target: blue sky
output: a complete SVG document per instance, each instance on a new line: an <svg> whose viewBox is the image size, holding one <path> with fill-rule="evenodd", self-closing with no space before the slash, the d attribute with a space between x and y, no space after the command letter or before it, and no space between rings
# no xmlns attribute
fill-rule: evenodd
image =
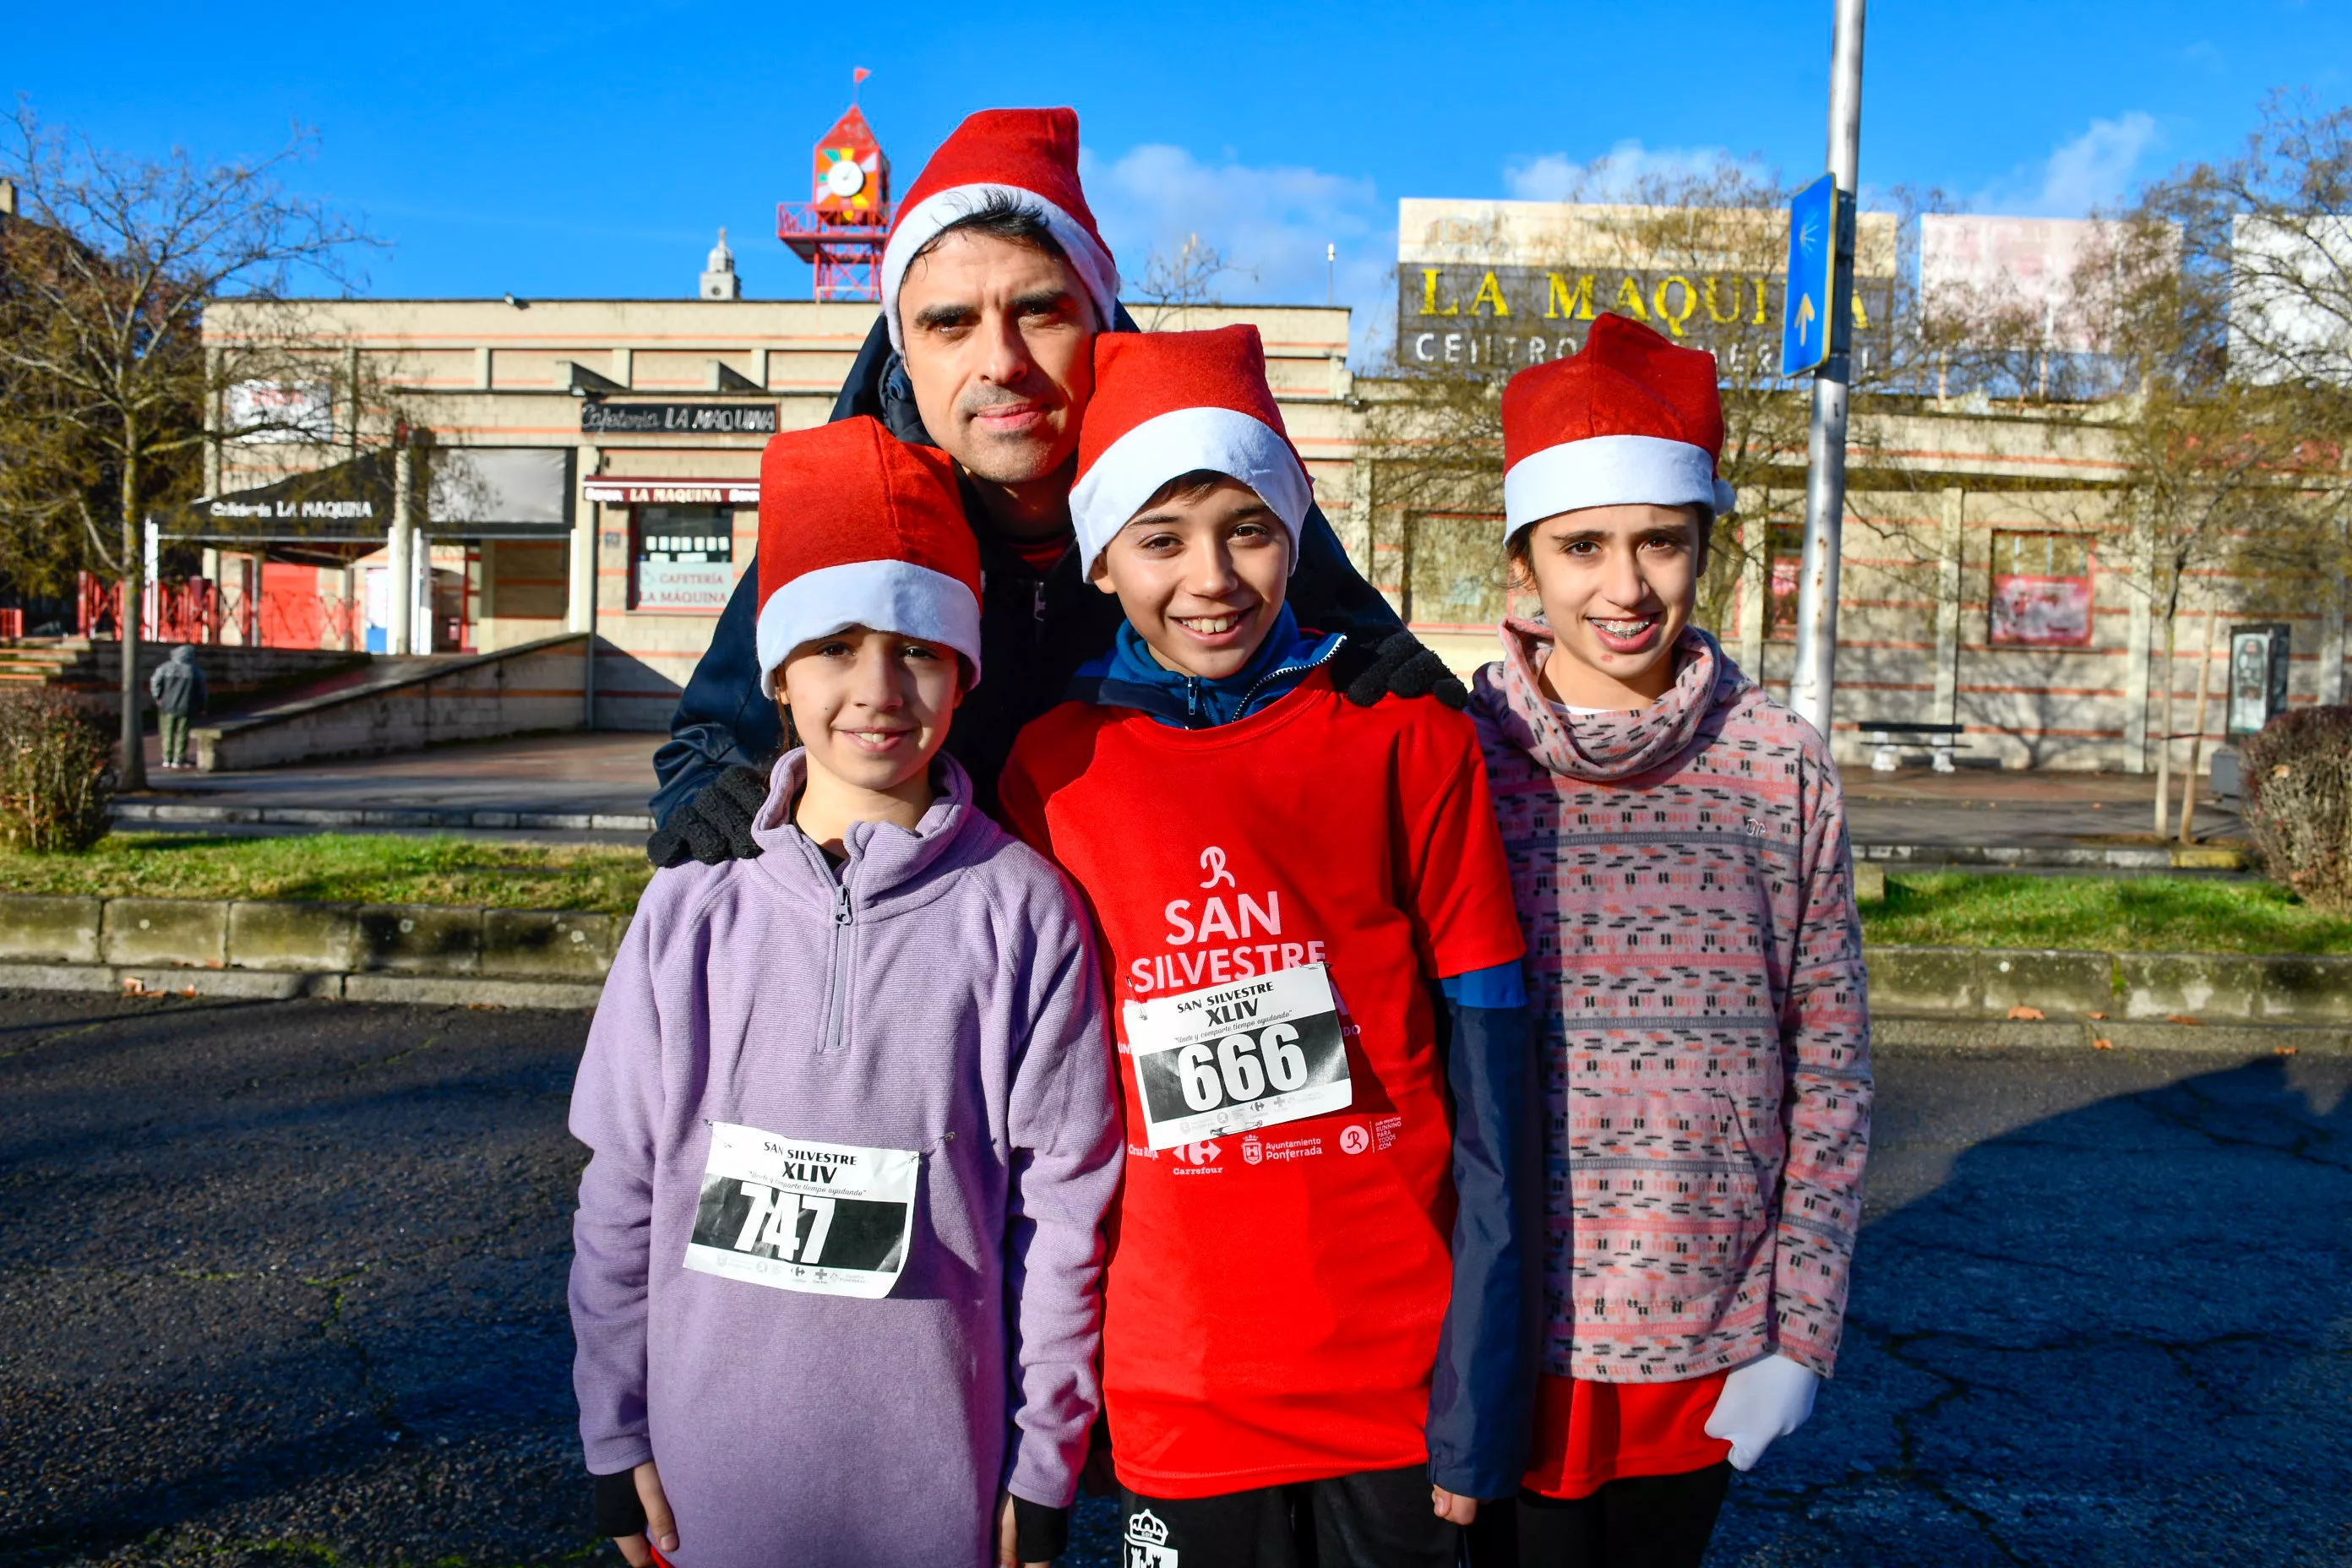
<svg viewBox="0 0 2352 1568"><path fill-rule="evenodd" d="M751 296L805 297L809 276L772 237L775 202L805 199L809 148L847 100L850 66L873 68L862 100L904 184L964 111L994 104L1070 103L1081 113L1091 197L1127 271L1194 231L1255 272L1231 297L1321 302L1326 242L1339 247L1339 294L1379 312L1390 296L1398 197L1554 195L1563 170L1613 152L1626 167L1727 153L1804 174L1822 166L1830 2L1580 5L1420 5L866 7L486 4L465 7L364 8L205 15L159 6L22 6L0 54L0 85L105 144L146 153L180 143L206 157L266 153L298 121L319 130L320 153L294 179L364 220L393 246L366 261L370 292L383 295L688 295L717 226L727 225ZM2330 106L2352 100L2352 8L2339 4L1985 0L1874 7L1867 41L1862 169L1865 185L1937 185L1974 211L2077 215L2185 159L2225 155L2242 141L2269 88L2306 87Z"/></svg>

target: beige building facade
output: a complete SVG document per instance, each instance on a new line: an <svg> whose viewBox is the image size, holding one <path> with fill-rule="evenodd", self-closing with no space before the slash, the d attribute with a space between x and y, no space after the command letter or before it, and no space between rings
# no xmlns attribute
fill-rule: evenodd
<svg viewBox="0 0 2352 1568"><path fill-rule="evenodd" d="M416 645L433 651L494 650L561 631L593 630L598 727L659 731L709 642L718 613L756 550L760 458L769 432L823 422L874 318L873 305L718 299L643 300L441 300L309 302L295 308L328 384L359 389L321 412L318 441L222 445L209 478L216 498L384 448L396 422L412 431L419 529ZM1835 752L1848 764L1867 764L1866 726L1883 721L1961 724L1964 760L1988 764L2147 770L2154 765L2168 682L2177 698L2172 733L2187 731L2212 621L2208 734L2226 734L2230 630L2249 621L2288 628L2291 702L2340 701L2345 694L2344 583L2329 573L2260 579L2204 572L2188 584L2170 662L2147 576L2103 511L2113 472L2095 429L2025 409L1929 405L1857 417L1843 571ZM1255 323L1288 428L1314 476L1318 499L1356 563L1425 639L1465 672L1494 656L1494 622L1516 603L1502 573L1498 516L1412 517L1383 504L1365 409L1394 385L1351 375L1345 309L1223 306L1140 313L1158 330ZM249 636L303 646L382 647L394 569L388 552L364 538L332 559L210 542L203 571L264 605ZM1743 496L1736 580L1717 584L1715 626L1746 668L1780 690L1789 678L1802 479L1801 452ZM211 311L208 332L271 331L249 306Z"/></svg>
<svg viewBox="0 0 2352 1568"><path fill-rule="evenodd" d="M605 729L661 730L709 640L718 614L757 547L760 458L769 434L823 423L876 316L873 304L698 300L312 301L290 308L317 344L321 386L355 387L360 412L323 411L319 442L223 443L207 480L213 497L236 495L383 445L395 423L404 423L433 477L415 480L420 547L418 645L423 651L490 651L562 630L594 630L597 725ZM1265 341L1271 382L1327 509L1343 516L1357 451L1345 309L1207 307L1158 312L1157 325L1172 330L1252 321ZM393 568L388 550L357 553L345 564L273 561L215 540L207 548L205 574L262 599L282 638L382 648ZM206 330L223 342L283 327L231 303L208 313ZM466 493L480 475L489 500Z"/></svg>

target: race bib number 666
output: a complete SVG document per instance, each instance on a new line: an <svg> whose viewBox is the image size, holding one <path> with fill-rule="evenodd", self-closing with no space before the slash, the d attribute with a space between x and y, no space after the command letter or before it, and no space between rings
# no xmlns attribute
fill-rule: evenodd
<svg viewBox="0 0 2352 1568"><path fill-rule="evenodd" d="M1202 990L1126 1004L1124 1018L1138 1079L1149 1147L1165 1149L1346 1109L1352 1098L1342 1028L1325 963L1311 963Z"/></svg>

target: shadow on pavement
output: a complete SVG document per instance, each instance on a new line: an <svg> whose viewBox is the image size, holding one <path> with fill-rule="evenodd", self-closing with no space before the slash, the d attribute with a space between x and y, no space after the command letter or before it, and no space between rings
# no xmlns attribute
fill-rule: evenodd
<svg viewBox="0 0 2352 1568"><path fill-rule="evenodd" d="M1880 1073L1897 1181L1950 1152L1949 1176L1866 1223L1839 1375L1823 1392L1815 1421L1736 1487L1711 1564L2343 1563L2352 1552L2352 1355L2347 1355L2352 1290L2352 1062L2284 1058L2231 1066L2106 1058L2059 1064L2048 1091L2065 1100L2105 1086L2107 1095L1958 1148L1972 1114L2002 1115L2001 1107L1967 1104L1970 1062L1956 1056L1884 1058ZM2011 1057L1994 1069L2052 1070Z"/></svg>
<svg viewBox="0 0 2352 1568"><path fill-rule="evenodd" d="M46 1565L478 1564L618 1561L588 1538L572 1421L563 1292L579 1152L562 1122L584 1016L300 1002L254 1006L13 994L0 1033L0 1561ZM2352 1560L2352 1061L2314 1057L2243 1061L2121 1053L1907 1051L1884 1056L1873 1188L1843 1362L1813 1423L1735 1487L1712 1564L2313 1563ZM1070 1568L1104 1568L1119 1561L1107 1508L1085 1509Z"/></svg>
<svg viewBox="0 0 2352 1568"><path fill-rule="evenodd" d="M292 1003L264 1008L18 995L0 1076L0 1562L147 1563L551 1562L586 1551L562 1298L578 1153L562 1127L583 1016Z"/></svg>

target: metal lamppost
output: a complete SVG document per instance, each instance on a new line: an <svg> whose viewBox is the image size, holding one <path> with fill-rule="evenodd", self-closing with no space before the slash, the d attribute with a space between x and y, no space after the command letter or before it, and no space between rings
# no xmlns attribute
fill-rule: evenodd
<svg viewBox="0 0 2352 1568"><path fill-rule="evenodd" d="M1862 68L1865 0L1836 0L1829 110L1828 165L1836 188L1835 264L1828 357L1814 375L1811 397L1806 507L1790 705L1829 740L1833 714L1840 552L1844 492Z"/></svg>

